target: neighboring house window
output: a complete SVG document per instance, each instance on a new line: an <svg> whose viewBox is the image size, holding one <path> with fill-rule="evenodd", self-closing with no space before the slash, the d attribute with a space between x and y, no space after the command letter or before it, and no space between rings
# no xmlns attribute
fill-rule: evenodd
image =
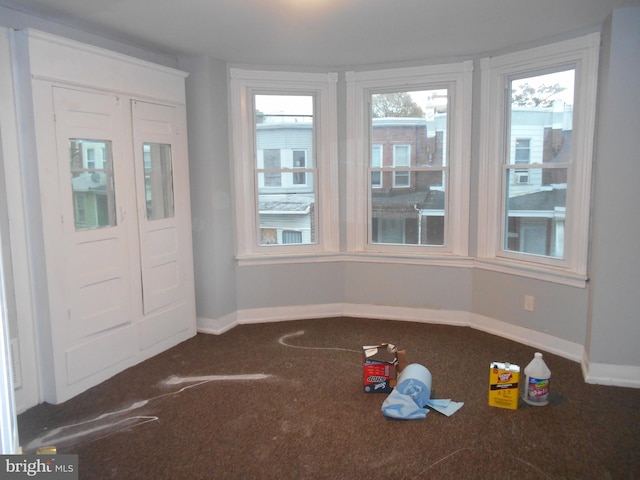
<svg viewBox="0 0 640 480"><path fill-rule="evenodd" d="M394 187L409 187L410 183L409 178L410 174L409 167L410 167L411 151L410 145L393 145L393 164L394 170L393 175L394 183L393 181Z"/></svg>
<svg viewBox="0 0 640 480"><path fill-rule="evenodd" d="M267 188L272 187L282 187L282 181L280 149L263 149L263 169L261 178L263 179L262 186Z"/></svg>
<svg viewBox="0 0 640 480"><path fill-rule="evenodd" d="M514 160L515 165L529 165L531 162L530 141L529 139L517 138L515 141L515 156ZM525 168L516 168L514 170L513 183L518 184L529 184L529 170Z"/></svg>
<svg viewBox="0 0 640 480"><path fill-rule="evenodd" d="M467 259L468 245L472 61L453 64L428 67L415 67L364 72L347 72L347 138L354 140L347 145L347 197L354 200L347 205L347 245L349 251L377 261L386 255L396 256L410 254L427 262L436 261L433 256L454 255Z"/></svg>
<svg viewBox="0 0 640 480"><path fill-rule="evenodd" d="M246 70L233 68L231 72L231 107L235 179L238 256L239 261L286 261L294 258L297 252L304 256L313 251L315 259L321 259L323 253L334 253L338 251L337 208L337 119L336 74L313 74Z"/></svg>
<svg viewBox="0 0 640 480"><path fill-rule="evenodd" d="M595 34L577 39L508 55L482 59L481 175L479 185L479 256L487 260L480 266L501 271L508 271L583 286L586 274L590 184L592 159L599 35Z"/></svg>
<svg viewBox="0 0 640 480"><path fill-rule="evenodd" d="M293 168L301 170L306 168L306 150L293 150ZM307 185L307 176L306 172L302 171L293 171L293 184L301 186L302 185ZM289 242L292 243L301 243L299 242Z"/></svg>
<svg viewBox="0 0 640 480"><path fill-rule="evenodd" d="M298 244L302 243L302 231L284 230L282 233L282 244Z"/></svg>
<svg viewBox="0 0 640 480"><path fill-rule="evenodd" d="M289 148L260 148L261 144L282 140L278 138L287 127L283 126L279 131L271 125L260 124L260 127L271 127L257 134L258 142L258 148L256 153L259 183L259 187L266 190L278 188L278 192L301 193L300 187L307 186L309 177L307 167L306 150L293 150ZM306 143L312 145L312 136L313 124L310 120L305 133ZM286 147L288 140L283 140L281 145Z"/></svg>
<svg viewBox="0 0 640 480"><path fill-rule="evenodd" d="M87 168L92 169L96 167L95 160L95 149L93 148L88 148L86 152L87 156Z"/></svg>
<svg viewBox="0 0 640 480"><path fill-rule="evenodd" d="M277 237L277 229L271 228L260 228L260 243L267 245L278 244Z"/></svg>

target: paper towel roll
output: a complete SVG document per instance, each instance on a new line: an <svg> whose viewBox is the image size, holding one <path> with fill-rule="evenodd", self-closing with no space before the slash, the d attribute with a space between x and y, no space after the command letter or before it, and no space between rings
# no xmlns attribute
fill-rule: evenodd
<svg viewBox="0 0 640 480"><path fill-rule="evenodd" d="M432 376L429 370L421 364L413 363L404 368L398 378L396 388L401 393L410 396L419 407L424 407L430 398L432 381Z"/></svg>

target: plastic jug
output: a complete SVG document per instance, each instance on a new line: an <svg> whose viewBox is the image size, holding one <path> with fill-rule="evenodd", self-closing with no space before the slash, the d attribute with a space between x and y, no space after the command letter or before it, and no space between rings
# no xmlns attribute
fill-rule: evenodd
<svg viewBox="0 0 640 480"><path fill-rule="evenodd" d="M551 372L544 361L542 353L536 352L533 359L524 369L526 380L523 393L523 400L527 403L534 406L543 406L548 404L550 381Z"/></svg>

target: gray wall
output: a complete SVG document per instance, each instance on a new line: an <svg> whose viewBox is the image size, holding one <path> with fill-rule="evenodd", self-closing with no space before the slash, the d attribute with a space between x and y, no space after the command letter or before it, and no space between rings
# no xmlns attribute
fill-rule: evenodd
<svg viewBox="0 0 640 480"><path fill-rule="evenodd" d="M342 303L344 296L343 267L342 263L321 263L282 265L243 266L238 268L237 289L238 308L242 310L247 309Z"/></svg>
<svg viewBox="0 0 640 480"><path fill-rule="evenodd" d="M473 277L473 312L512 324L551 335L555 337L583 345L586 333L588 289L568 286L485 270L475 269ZM534 299L534 312L525 311L523 307L525 295L532 295Z"/></svg>
<svg viewBox="0 0 640 480"><path fill-rule="evenodd" d="M379 305L440 310L448 310L471 311L472 269L461 267L422 266L407 264L380 264L351 262L345 265L346 302L357 304Z"/></svg>
<svg viewBox="0 0 640 480"><path fill-rule="evenodd" d="M638 250L640 235L640 203L638 199L640 179L640 156L638 148L638 137L640 133L640 7L616 9L603 30L603 46L600 60L598 122L596 138L596 160L594 168L593 211L590 266L589 331L586 346L590 361L603 364L640 366L640 254Z"/></svg>
<svg viewBox="0 0 640 480"><path fill-rule="evenodd" d="M237 311L236 288L236 273L234 255L234 225L232 207L231 161L229 155L227 68L224 62L203 56L195 58L182 58L179 63L180 68L191 73L186 82L189 145L195 280L196 290L196 307L198 317L216 319Z"/></svg>

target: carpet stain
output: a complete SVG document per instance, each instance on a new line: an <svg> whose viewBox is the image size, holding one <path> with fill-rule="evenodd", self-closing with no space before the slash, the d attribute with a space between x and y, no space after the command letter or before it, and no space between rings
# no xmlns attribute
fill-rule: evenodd
<svg viewBox="0 0 640 480"><path fill-rule="evenodd" d="M130 413L143 407L155 400L165 397L179 394L191 388L212 382L221 381L232 381L263 380L273 377L267 374L239 374L237 375L214 375L181 377L177 376L171 376L161 382L162 385L171 385L190 384L176 391L155 396L149 399L135 402L126 408L111 412L103 413L96 417L80 422L55 428L42 434L31 441L24 448L25 452L32 452L43 446L50 445L57 446L80 443L79 440L92 441L128 429L136 427L152 422L158 421L160 417L149 415L130 415Z"/></svg>
<svg viewBox="0 0 640 480"><path fill-rule="evenodd" d="M300 330L293 333L286 334L280 337L278 341L280 344L287 347L303 349L318 350L343 351L360 354L363 353L359 350L348 349L336 347L305 346L293 345L286 341L291 338L299 337L305 334L305 330Z"/></svg>
<svg viewBox="0 0 640 480"><path fill-rule="evenodd" d="M268 374L241 374L237 375L213 375L189 377L181 377L173 376L165 379L162 383L166 385L175 385L187 383L194 383L201 384L216 381L232 381L255 380L262 380L272 377Z"/></svg>

